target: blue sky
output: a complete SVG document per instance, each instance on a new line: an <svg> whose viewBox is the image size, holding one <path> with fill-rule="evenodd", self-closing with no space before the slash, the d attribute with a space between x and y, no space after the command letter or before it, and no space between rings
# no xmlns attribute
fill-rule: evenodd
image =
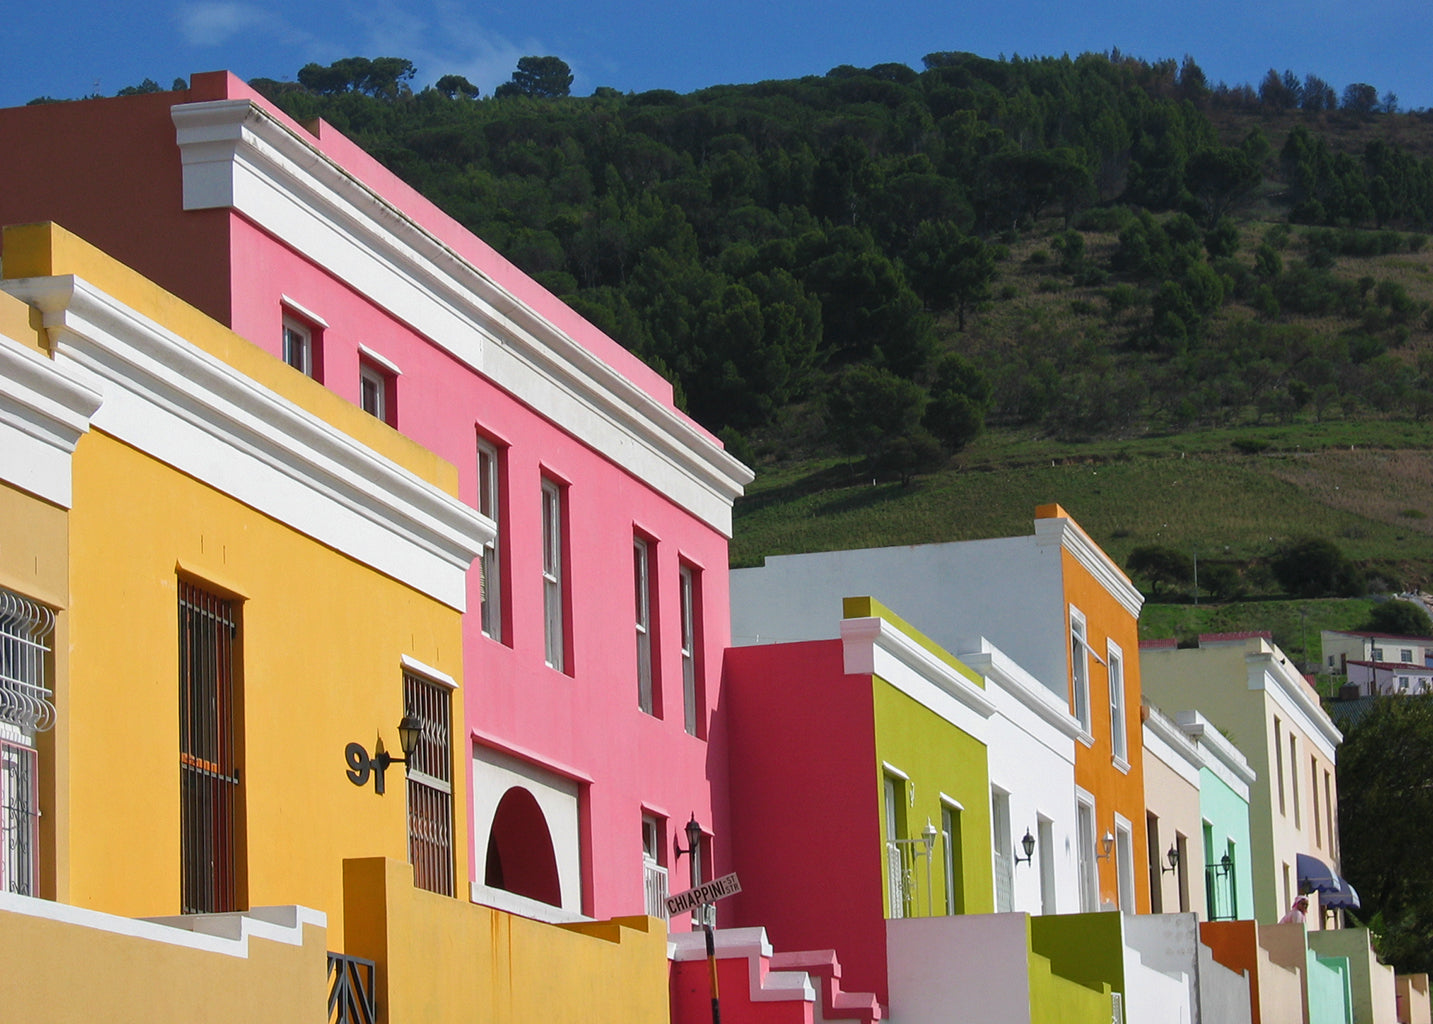
<svg viewBox="0 0 1433 1024"><path fill-rule="evenodd" d="M109 95L148 76L167 88L176 77L223 68L245 77L292 79L302 65L356 55L405 57L415 62L419 87L449 72L465 75L488 96L525 54L560 56L575 71L574 94L585 95L600 85L631 92L664 87L684 93L708 85L822 74L836 65L900 62L919 69L922 55L937 50L968 50L988 57L1074 54L1115 48L1149 60L1193 54L1210 80L1257 84L1269 67L1318 74L1340 91L1353 81L1396 93L1403 108L1433 107L1433 4L1425 0L1384 0L1376 4L1328 0L1189 0L1178 4L1156 0L983 0L912 0L889 6L840 0L720 0L698 4L687 0L495 0L367 0L359 4L324 0L186 0L178 3L149 0L20 0L6 12L7 57L0 67L0 107L21 104L37 96Z"/></svg>

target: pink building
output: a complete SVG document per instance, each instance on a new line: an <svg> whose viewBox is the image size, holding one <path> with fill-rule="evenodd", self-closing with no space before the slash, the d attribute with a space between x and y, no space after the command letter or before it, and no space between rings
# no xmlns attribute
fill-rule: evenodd
<svg viewBox="0 0 1433 1024"><path fill-rule="evenodd" d="M460 497L496 522L498 541L469 575L464 647L467 757L453 768L473 775L471 891L454 894L541 917L612 916L655 910L684 825L692 814L708 831L706 875L727 870L726 750L717 698L722 653L728 642L727 550L733 501L752 474L674 405L671 386L327 125L296 124L227 72L196 75L188 91L0 110L0 224L52 220L73 231L460 468ZM685 888L686 863L671 888Z"/></svg>

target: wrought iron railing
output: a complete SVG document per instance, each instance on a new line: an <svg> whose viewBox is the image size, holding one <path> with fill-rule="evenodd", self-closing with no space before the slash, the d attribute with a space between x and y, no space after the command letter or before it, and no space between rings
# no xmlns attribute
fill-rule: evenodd
<svg viewBox="0 0 1433 1024"><path fill-rule="evenodd" d="M1226 858L1222 862L1206 865L1205 876L1208 920L1214 921L1239 919L1235 882L1235 868L1233 862Z"/></svg>
<svg viewBox="0 0 1433 1024"><path fill-rule="evenodd" d="M370 960L329 952L327 962L327 1000L329 1024L376 1024L376 964Z"/></svg>
<svg viewBox="0 0 1433 1024"><path fill-rule="evenodd" d="M902 847L896 841L887 841L887 868L890 903L890 918L897 919L908 916L907 902L909 897L909 888Z"/></svg>

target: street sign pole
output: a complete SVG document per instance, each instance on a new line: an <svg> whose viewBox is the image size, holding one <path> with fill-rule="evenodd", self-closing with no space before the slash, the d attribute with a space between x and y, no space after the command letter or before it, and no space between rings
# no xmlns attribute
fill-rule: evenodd
<svg viewBox="0 0 1433 1024"><path fill-rule="evenodd" d="M719 1001L719 992L718 979L714 940L714 933L709 914L703 913L706 947L709 968L712 1014L712 1024L721 1024Z"/></svg>
<svg viewBox="0 0 1433 1024"><path fill-rule="evenodd" d="M717 900L741 892L741 886L736 874L732 873L701 885L696 885L690 890L668 897L666 903L669 915L674 915L690 910L700 919L704 930L710 982L712 1010L712 1024L720 1024L719 990L713 926L709 909Z"/></svg>

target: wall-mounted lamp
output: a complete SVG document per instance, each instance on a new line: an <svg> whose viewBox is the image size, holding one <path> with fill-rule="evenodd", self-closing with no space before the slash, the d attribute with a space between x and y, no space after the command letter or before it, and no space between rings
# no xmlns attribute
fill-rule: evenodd
<svg viewBox="0 0 1433 1024"><path fill-rule="evenodd" d="M1101 860L1109 859L1113 851L1115 840L1113 833L1107 831L1101 839L1101 847L1103 852L1096 855L1096 859Z"/></svg>
<svg viewBox="0 0 1433 1024"><path fill-rule="evenodd" d="M922 832L922 837L925 844L927 857L934 849L935 841L939 833L938 830L928 817L927 823Z"/></svg>
<svg viewBox="0 0 1433 1024"><path fill-rule="evenodd" d="M1179 852L1176 846L1172 844L1165 856L1168 863L1168 867L1161 867L1161 874L1165 873L1169 873L1177 871L1180 859Z"/></svg>
<svg viewBox="0 0 1433 1024"><path fill-rule="evenodd" d="M1214 865L1216 873L1227 875L1232 872L1233 864L1231 856L1226 852L1219 862Z"/></svg>
<svg viewBox="0 0 1433 1024"><path fill-rule="evenodd" d="M399 757L390 754L384 748L380 737L377 741L374 755L370 756L362 745L356 742L348 744L345 749L345 756L348 766L347 777L355 785L361 787L367 784L369 777L373 776L376 795L385 794L385 773L390 764L397 762L408 765L423 731L424 723L418 716L410 713L405 715L399 723L398 729L403 756Z"/></svg>
<svg viewBox="0 0 1433 1024"><path fill-rule="evenodd" d="M1014 864L1025 863L1031 863L1036 845L1036 840L1028 828L1025 835L1019 842L1025 853L1025 857L1021 857L1017 854L1014 859Z"/></svg>

